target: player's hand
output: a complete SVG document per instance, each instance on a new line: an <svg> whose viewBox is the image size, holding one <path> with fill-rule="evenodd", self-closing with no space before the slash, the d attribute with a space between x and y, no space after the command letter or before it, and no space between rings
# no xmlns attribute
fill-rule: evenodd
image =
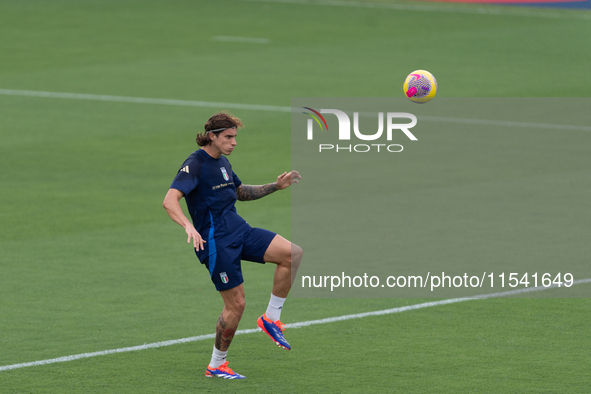
<svg viewBox="0 0 591 394"><path fill-rule="evenodd" d="M302 178L298 171L293 170L288 173L289 172L285 172L277 177L277 180L276 185L278 190L282 190L288 187L292 184L295 183L299 183L299 180Z"/></svg>
<svg viewBox="0 0 591 394"><path fill-rule="evenodd" d="M190 243L192 238L193 242L193 245L196 250L204 250L204 248L203 244L207 242L208 241L203 240L201 236L195 229L193 226L188 226L185 230L188 236L187 243Z"/></svg>

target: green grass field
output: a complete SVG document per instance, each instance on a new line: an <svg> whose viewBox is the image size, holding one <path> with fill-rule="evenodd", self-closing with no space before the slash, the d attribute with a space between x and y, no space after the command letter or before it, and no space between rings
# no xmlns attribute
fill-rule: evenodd
<svg viewBox="0 0 591 394"><path fill-rule="evenodd" d="M587 49L591 14L582 11L434 4L428 11L406 2L355 3L345 6L263 1L4 1L0 3L0 89L4 89L279 106L289 106L292 97L402 97L402 81L411 70L427 69L437 77L440 97L589 97L591 54ZM194 135L217 108L37 97L1 94L0 106L0 367L214 333L222 302L186 241L184 231L170 220L160 204L182 161L195 149ZM292 352L281 351L262 333L236 335L228 356L232 368L249 378L245 381L208 380L203 376L214 342L209 339L159 348L0 371L0 393L304 392L521 393L589 393L591 302L587 299L546 299L486 299L287 330ZM230 158L235 171L246 184L265 184L290 167L290 113L259 110L231 109L247 126L239 133L237 149ZM286 324L423 303L426 299L335 299L289 298L281 318ZM253 226L264 227L290 237L290 192L279 192L259 201L237 204L238 211ZM256 328L255 319L265 310L271 290L273 267L244 263L247 307L239 329ZM268 43L220 41L219 36L268 39Z"/></svg>

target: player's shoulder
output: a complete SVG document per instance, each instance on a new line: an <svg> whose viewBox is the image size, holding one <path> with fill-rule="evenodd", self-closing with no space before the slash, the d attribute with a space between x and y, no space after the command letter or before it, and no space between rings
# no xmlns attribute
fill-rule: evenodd
<svg viewBox="0 0 591 394"><path fill-rule="evenodd" d="M200 173L202 167L208 156L200 149L192 153L184 162L181 167L180 171L196 175Z"/></svg>
<svg viewBox="0 0 591 394"><path fill-rule="evenodd" d="M220 158L220 162L226 166L230 167L231 169L231 165L227 157L223 155Z"/></svg>
<svg viewBox="0 0 591 394"><path fill-rule="evenodd" d="M198 163L198 162L202 162L208 157L210 157L201 149L199 149L191 153L187 159L187 161Z"/></svg>

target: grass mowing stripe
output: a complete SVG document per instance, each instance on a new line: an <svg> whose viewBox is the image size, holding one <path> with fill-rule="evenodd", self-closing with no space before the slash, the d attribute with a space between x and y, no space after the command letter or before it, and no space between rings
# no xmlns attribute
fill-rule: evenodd
<svg viewBox="0 0 591 394"><path fill-rule="evenodd" d="M509 8L505 6L496 8L492 7L462 6L455 5L453 6L430 4L380 3L350 1L330 0L244 0L249 1L277 3L328 6L350 7L359 8L385 9L411 11L428 12L462 13L486 15L509 16L575 19L591 20L591 13L586 13L564 12L566 13L529 9Z"/></svg>
<svg viewBox="0 0 591 394"><path fill-rule="evenodd" d="M151 98L105 95L71 93L5 89L0 89L0 95L13 96L19 96L43 98L53 98L83 100L147 104L199 107L253 110L276 112L292 112L291 107L265 105L230 103L223 103L187 100ZM430 122L440 122L470 124L492 125L508 127L515 127L538 128L570 130L591 131L591 126L566 125L523 122L479 119L459 118L432 116L418 116L418 120ZM375 116L375 114L360 113L364 116Z"/></svg>
<svg viewBox="0 0 591 394"><path fill-rule="evenodd" d="M324 324L367 317L398 313L413 310L456 303L466 301L501 297L537 291L547 290L558 287L556 284L547 287L541 286L531 288L519 289L503 292L493 293L470 297L455 298L412 305L377 311L346 315L335 317L296 323L286 324L287 328L296 328L305 327L318 324ZM204 335L160 342L130 347L87 353L25 363L16 364L4 366L0 366L0 371L5 371L22 368L71 361L98 356L164 347L183 343L192 342L215 338L216 333ZM249 334L261 331L258 327L257 329L236 330L235 335L245 334ZM573 281L573 284L591 283L591 278Z"/></svg>

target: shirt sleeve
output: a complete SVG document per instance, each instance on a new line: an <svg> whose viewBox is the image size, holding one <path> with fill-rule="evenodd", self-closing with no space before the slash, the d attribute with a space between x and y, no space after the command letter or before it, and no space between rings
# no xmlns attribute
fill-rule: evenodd
<svg viewBox="0 0 591 394"><path fill-rule="evenodd" d="M232 172L233 182L236 188L238 188L242 183L242 182L238 177L232 169Z"/></svg>
<svg viewBox="0 0 591 394"><path fill-rule="evenodd" d="M176 189L182 192L186 195L195 189L198 185L198 178L196 169L186 164L184 164L178 172L171 185L171 188Z"/></svg>

